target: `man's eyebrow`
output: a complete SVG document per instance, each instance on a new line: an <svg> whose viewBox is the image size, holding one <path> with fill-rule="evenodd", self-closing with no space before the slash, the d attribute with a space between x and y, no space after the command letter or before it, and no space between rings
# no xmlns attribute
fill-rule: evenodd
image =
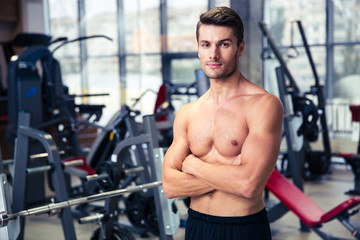
<svg viewBox="0 0 360 240"><path fill-rule="evenodd" d="M233 42L233 40L229 38L225 38L227 39L222 39L216 42L220 43L225 42L227 41L232 42ZM205 43L209 43L209 41L207 40L201 40L198 42Z"/></svg>
<svg viewBox="0 0 360 240"><path fill-rule="evenodd" d="M218 42L223 42L228 41L232 42L232 39L228 38L224 39L223 39Z"/></svg>

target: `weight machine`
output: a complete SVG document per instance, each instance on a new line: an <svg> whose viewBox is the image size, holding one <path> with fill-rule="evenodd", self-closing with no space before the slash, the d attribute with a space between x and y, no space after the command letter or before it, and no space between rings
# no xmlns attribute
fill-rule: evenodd
<svg viewBox="0 0 360 240"><path fill-rule="evenodd" d="M131 234L123 227L114 223L118 217L118 196L125 194L152 188L151 192L154 197L154 203L156 210L155 222L158 226L158 233L161 239L171 239L173 234L175 234L180 224L179 213L173 209L173 200L168 200L162 192L161 182L163 153L161 148L158 148L154 116L144 116L144 123L145 133L137 136L131 137L117 145L111 157L111 164L113 168L112 175L107 172L99 173L95 178L104 183L111 184L111 191L105 191L101 193L70 200L68 197L63 176L63 169L56 146L51 136L41 131L23 125L30 122L29 113L20 113L21 125L19 126L16 146L22 146L15 149L16 154L19 158L15 160L15 172L13 188L17 190L13 192L13 203L12 210L9 208L4 208L0 218L0 226L8 228L13 221L20 218L20 239L22 239L25 216L54 212L56 210L61 210L61 216L64 235L66 239L76 239L73 223L69 206L88 203L99 200L105 199L105 206L101 214L94 215L80 220L82 223L96 221L100 223L100 228L94 232L93 239L110 239L115 236L119 237L123 235L123 239L133 239ZM30 172L37 171L51 171L56 192L56 202L28 210L24 210L24 202L26 191L26 174ZM126 153L130 147L140 144L146 144L147 148L150 168L150 182L139 185L132 185L122 189L117 189L124 174L131 173L131 169L122 169ZM28 168L27 161L27 152L29 144L29 138L34 138L39 141L45 149L47 153L50 165L34 169ZM16 232L12 232L11 238L5 230L5 235L1 235L1 239L11 239L15 236ZM2 191L0 196L3 203L9 203L6 197L6 191Z"/></svg>
<svg viewBox="0 0 360 240"><path fill-rule="evenodd" d="M293 184L275 168L266 184L266 190L273 194L281 201L268 209L269 222L273 222L277 220L290 210L300 219L301 229L303 231L313 230L317 235L323 239L340 240L344 238L333 237L321 231L322 225L335 219L339 220L341 224L349 230L356 239L360 239L360 225L350 218L359 211L360 197L355 197L345 201L327 212L325 212L303 192L302 177L305 158L304 146L307 136L299 132L304 123L309 124L304 117L304 111L301 111L296 106L296 94L294 98L294 92L298 91L291 74L281 56L279 56L281 66L276 68L276 74L279 90L279 95L284 107L284 129L287 146L287 152ZM273 48L276 55L280 55L264 23L259 23L260 27L266 36ZM317 115L313 113L313 120L310 124L316 124L317 119ZM303 115L297 115L295 111L300 111ZM305 112L305 116L311 114L312 112ZM288 82L284 79L286 75Z"/></svg>
<svg viewBox="0 0 360 240"><path fill-rule="evenodd" d="M297 135L303 135L304 137L302 163L305 165L297 170L291 169L291 175L296 171L301 171L301 176L307 178L311 178L328 172L331 162L331 151L327 125L326 121L325 102L322 90L316 70L301 22L302 21L297 21L297 22L311 67L315 78L315 85L311 87L311 91L302 95L298 86L288 67L281 53L264 22L259 23L260 28L276 58L279 62L281 69L286 77L287 82L284 91L291 96L291 99L294 112L302 117L302 123L298 130ZM320 132L322 135L322 140L324 147L324 151L315 151L311 149L310 142L315 142L318 138ZM306 96L313 95L317 96L318 105L315 105L311 99ZM318 121L320 121L321 129L318 126Z"/></svg>
<svg viewBox="0 0 360 240"><path fill-rule="evenodd" d="M11 151L15 148L14 144L17 133L19 120L18 115L18 111L28 111L31 115L30 126L51 133L55 140L59 150L62 154L62 158L74 156L83 156L86 154L80 145L77 133L82 130L79 126L96 126L94 123L100 119L104 105L97 105L75 104L75 98L80 96L69 95L67 87L62 82L60 65L53 55L55 50L67 43L84 40L89 38L98 37L108 37L102 36L92 36L69 40L65 38L61 38L51 41L51 36L40 34L33 34L23 33L16 36L14 40L8 44L6 53L8 61L8 72L7 76L8 88L7 94L8 110L8 126L6 136L9 147ZM40 186L26 197L27 205L37 205L43 203L45 199L45 191L43 187L44 178L44 174L32 174L27 182L29 186L36 185ZM30 140L31 147L29 147L30 155L37 155L42 153L41 145L38 142ZM30 162L30 166L34 167L43 165L45 162L45 158L35 158ZM10 46L20 46L26 49L17 56L13 56ZM76 117L79 115L88 115L88 119L81 121ZM51 52L49 46L55 43L61 44ZM95 118L93 123L88 120L93 117ZM104 95L108 94L96 94L93 96ZM67 180L69 183L70 179L67 175ZM9 154L13 157L13 152Z"/></svg>

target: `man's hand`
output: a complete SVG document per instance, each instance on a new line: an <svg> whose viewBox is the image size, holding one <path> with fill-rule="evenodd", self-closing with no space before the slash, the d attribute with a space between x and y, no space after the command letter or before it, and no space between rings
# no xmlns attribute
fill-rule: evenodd
<svg viewBox="0 0 360 240"><path fill-rule="evenodd" d="M193 154L189 154L185 159L182 164L182 172L193 175L193 171L195 168L194 164L195 165L198 160L202 161Z"/></svg>

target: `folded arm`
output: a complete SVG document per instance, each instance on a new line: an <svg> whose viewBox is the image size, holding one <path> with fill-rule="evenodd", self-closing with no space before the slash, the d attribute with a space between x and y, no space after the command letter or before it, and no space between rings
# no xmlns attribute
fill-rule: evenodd
<svg viewBox="0 0 360 240"><path fill-rule="evenodd" d="M187 197L198 196L214 190L214 188L210 186L206 183L200 179L190 174L184 173L182 170L182 163L186 157L190 154L190 151L187 139L187 132L186 105L178 111L175 121L173 129L174 135L173 141L171 145L167 151L165 155L163 166L163 189L165 194L168 198Z"/></svg>
<svg viewBox="0 0 360 240"><path fill-rule="evenodd" d="M205 162L193 155L191 155L183 162L182 171L192 175L215 189L248 198L252 198L262 193L266 183L275 165L280 147L282 131L282 127L283 111L281 103L272 96L266 101L261 103L262 109L260 112L258 107L254 106L248 116L247 121L249 133L242 147L241 156L241 165L236 165L214 164Z"/></svg>

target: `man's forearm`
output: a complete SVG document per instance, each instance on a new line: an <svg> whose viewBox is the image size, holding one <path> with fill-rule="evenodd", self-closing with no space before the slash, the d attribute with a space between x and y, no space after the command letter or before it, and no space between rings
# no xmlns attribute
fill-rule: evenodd
<svg viewBox="0 0 360 240"><path fill-rule="evenodd" d="M185 173L174 169L168 169L166 174L163 175L163 186L165 194L169 198L188 197L199 196L214 190L214 188L210 186L201 180L190 174Z"/></svg>

